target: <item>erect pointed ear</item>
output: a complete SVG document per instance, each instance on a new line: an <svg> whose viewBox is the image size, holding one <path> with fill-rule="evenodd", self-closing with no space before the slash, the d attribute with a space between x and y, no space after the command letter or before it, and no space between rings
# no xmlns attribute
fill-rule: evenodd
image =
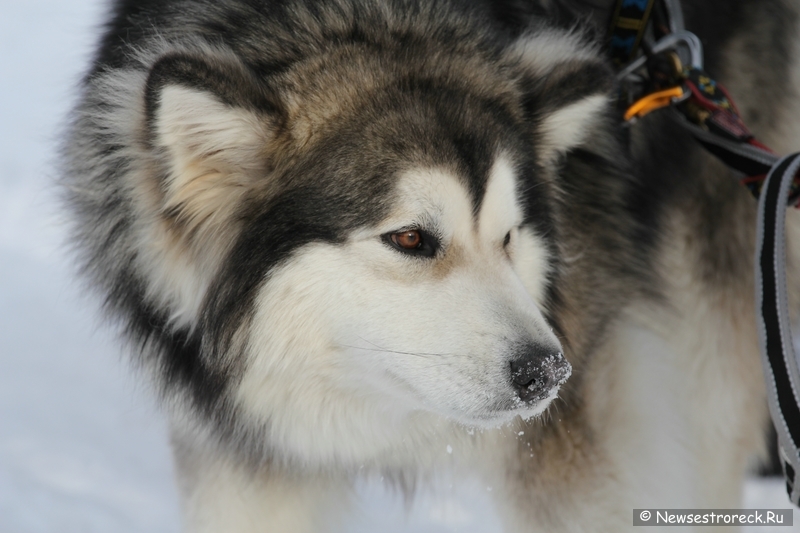
<svg viewBox="0 0 800 533"><path fill-rule="evenodd" d="M512 50L523 69L522 88L525 95L523 103L525 113L535 126L538 142L536 148L540 162L549 166L571 150L589 143L593 135L609 118L613 100L612 95L615 85L613 72L607 62L579 33L568 33L556 30L548 30L521 37Z"/></svg>
<svg viewBox="0 0 800 533"><path fill-rule="evenodd" d="M270 161L269 146L275 135L279 121L278 108L246 68L231 59L200 58L177 53L162 57L152 67L147 82L145 96L148 143L167 172L159 188L163 194L162 215L174 218L186 238L202 238L203 234L218 233L217 229L227 221L247 194L259 183L263 183Z"/></svg>

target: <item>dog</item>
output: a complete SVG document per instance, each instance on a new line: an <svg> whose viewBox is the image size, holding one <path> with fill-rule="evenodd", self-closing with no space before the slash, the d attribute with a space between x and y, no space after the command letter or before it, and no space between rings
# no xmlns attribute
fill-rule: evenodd
<svg viewBox="0 0 800 533"><path fill-rule="evenodd" d="M142 370L157 388L169 417L187 532L300 532L325 530L346 514L355 480L374 473L408 487L442 469L462 469L487 480L507 531L618 531L631 525L631 510L638 507L736 508L746 470L760 452L767 421L752 299L755 203L722 164L704 152L665 113L655 112L625 130L616 109L616 79L594 19L576 2L545 1L297 0L117 1L71 118L63 152L63 186L81 269ZM686 25L705 42L707 69L728 85L752 130L781 151L800 146L796 23L800 6L795 0L704 0L685 3Z"/></svg>

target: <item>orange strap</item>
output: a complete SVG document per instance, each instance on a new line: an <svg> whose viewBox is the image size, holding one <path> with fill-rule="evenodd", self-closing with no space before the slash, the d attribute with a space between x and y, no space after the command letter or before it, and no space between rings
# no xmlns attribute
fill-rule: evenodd
<svg viewBox="0 0 800 533"><path fill-rule="evenodd" d="M650 94L638 100L628 108L624 115L624 120L628 121L635 117L640 118L653 111L670 105L674 100L684 96L684 90L680 85L672 88L667 89Z"/></svg>

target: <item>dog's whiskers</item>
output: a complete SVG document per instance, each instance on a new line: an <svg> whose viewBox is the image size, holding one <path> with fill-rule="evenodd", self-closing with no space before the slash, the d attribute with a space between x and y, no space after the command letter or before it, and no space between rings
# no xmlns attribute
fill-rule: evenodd
<svg viewBox="0 0 800 533"><path fill-rule="evenodd" d="M467 355L455 353L436 353L414 352L400 350L396 350L382 347L373 342L358 336L358 338L371 346L372 347L358 346L338 343L340 347L364 350L372 350L380 352L397 354L402 355L409 355L423 358L442 357L467 357Z"/></svg>

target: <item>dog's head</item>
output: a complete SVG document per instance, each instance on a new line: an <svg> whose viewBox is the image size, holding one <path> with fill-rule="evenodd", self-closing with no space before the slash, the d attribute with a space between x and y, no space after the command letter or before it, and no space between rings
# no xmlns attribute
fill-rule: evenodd
<svg viewBox="0 0 800 533"><path fill-rule="evenodd" d="M139 142L144 155L129 179L137 251L132 269L141 279L141 312L158 331L159 364L169 383L181 383L193 405L230 430L261 435L278 449L299 450L302 456L363 455L363 447L395 442L412 420L447 418L467 425L487 427L543 412L572 371L548 317L549 287L558 274L558 164L565 153L586 142L607 108L610 78L604 65L578 35L544 29L509 42L445 43L413 35L362 35L359 41L330 43L276 73L264 75L235 54L202 47L166 52L150 62L143 92L145 105Z"/></svg>

